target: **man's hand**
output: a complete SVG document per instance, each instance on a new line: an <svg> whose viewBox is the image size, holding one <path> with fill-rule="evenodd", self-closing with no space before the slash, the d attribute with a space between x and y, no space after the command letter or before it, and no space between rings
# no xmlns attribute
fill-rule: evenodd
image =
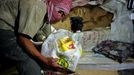
<svg viewBox="0 0 134 75"><path fill-rule="evenodd" d="M50 57L45 58L47 59L47 61L46 65L50 67L54 68L58 70L58 69L62 69L62 67L55 62L58 60L58 59Z"/></svg>
<svg viewBox="0 0 134 75"><path fill-rule="evenodd" d="M61 73L70 74L74 73L74 72L68 69L64 68L56 63L58 59L50 57L48 57L47 60L48 62L45 64L49 67L48 68L54 71L61 72Z"/></svg>

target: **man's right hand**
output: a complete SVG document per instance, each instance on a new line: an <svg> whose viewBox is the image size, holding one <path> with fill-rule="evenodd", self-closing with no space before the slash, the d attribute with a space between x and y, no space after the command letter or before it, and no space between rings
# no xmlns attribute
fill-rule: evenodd
<svg viewBox="0 0 134 75"><path fill-rule="evenodd" d="M70 74L74 73L74 72L68 69L64 68L56 63L57 60L59 60L51 57L48 57L47 60L48 62L46 64L48 67L49 68L53 70L54 71L60 72L63 73Z"/></svg>

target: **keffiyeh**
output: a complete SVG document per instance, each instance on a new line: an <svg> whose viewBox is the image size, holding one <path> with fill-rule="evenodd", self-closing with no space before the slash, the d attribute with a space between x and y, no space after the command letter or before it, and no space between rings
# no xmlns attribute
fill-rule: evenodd
<svg viewBox="0 0 134 75"><path fill-rule="evenodd" d="M72 4L72 0L45 0L45 1L47 5L48 19L48 21L49 23L62 19L62 16L59 15L58 11L61 11L65 14L63 15L67 15L69 12L71 8Z"/></svg>

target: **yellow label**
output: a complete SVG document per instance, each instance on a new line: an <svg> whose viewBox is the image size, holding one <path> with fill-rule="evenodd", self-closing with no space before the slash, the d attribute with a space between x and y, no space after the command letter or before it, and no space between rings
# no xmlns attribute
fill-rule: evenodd
<svg viewBox="0 0 134 75"><path fill-rule="evenodd" d="M60 58L57 62L57 64L60 64L58 65L65 67L63 68L68 68L69 64L68 63L64 58Z"/></svg>
<svg viewBox="0 0 134 75"><path fill-rule="evenodd" d="M60 50L64 52L65 51L75 49L73 41L68 37L65 37L61 39L58 41L58 43Z"/></svg>

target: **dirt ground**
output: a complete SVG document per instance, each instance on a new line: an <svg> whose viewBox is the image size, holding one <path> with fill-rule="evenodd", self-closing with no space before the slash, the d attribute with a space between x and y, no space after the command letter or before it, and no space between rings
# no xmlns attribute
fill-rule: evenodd
<svg viewBox="0 0 134 75"><path fill-rule="evenodd" d="M119 75L117 71L107 70L77 70L78 75Z"/></svg>

